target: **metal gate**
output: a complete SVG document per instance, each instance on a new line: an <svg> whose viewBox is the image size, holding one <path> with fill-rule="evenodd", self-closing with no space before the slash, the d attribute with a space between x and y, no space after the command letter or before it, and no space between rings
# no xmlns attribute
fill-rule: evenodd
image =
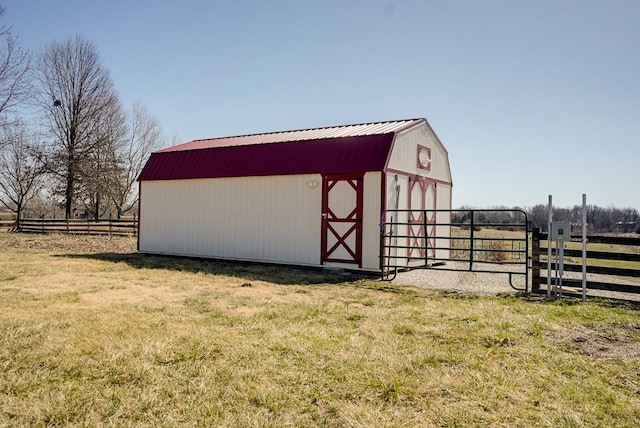
<svg viewBox="0 0 640 428"><path fill-rule="evenodd" d="M512 288L528 292L529 282L531 225L524 210L512 209L481 209L459 210L429 209L422 210L410 209L385 210L380 223L381 235L380 255L382 280L393 280L399 271L414 269L432 269L486 273L500 273L507 274ZM512 279L514 275L524 276L525 285L523 290L514 286Z"/></svg>

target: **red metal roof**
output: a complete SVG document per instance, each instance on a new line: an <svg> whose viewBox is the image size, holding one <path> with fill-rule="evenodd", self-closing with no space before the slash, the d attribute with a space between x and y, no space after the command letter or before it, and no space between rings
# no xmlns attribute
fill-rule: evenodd
<svg viewBox="0 0 640 428"><path fill-rule="evenodd" d="M193 141L158 151L152 154L138 179L140 181L252 176L288 175L317 173L324 174L344 174L383 170L395 136L399 132L425 122L425 118L407 120L361 124L220 138Z"/></svg>

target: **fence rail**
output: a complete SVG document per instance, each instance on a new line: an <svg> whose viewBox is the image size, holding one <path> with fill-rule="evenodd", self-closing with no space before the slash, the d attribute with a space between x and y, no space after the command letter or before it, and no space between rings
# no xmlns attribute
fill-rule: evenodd
<svg viewBox="0 0 640 428"><path fill-rule="evenodd" d="M21 218L17 224L14 220L10 226L19 232L30 233L52 233L73 234L131 236L136 236L138 229L138 222L135 216L131 219L102 219L98 220L72 219L29 219Z"/></svg>
<svg viewBox="0 0 640 428"><path fill-rule="evenodd" d="M594 290L623 293L640 294L640 238L603 236L589 236L587 240L587 290ZM549 286L546 273L547 268L548 234L535 229L532 236L532 292L541 292L540 288ZM568 247L564 250L565 262L563 268L565 272L582 272L582 264L571 261L571 258L582 258L582 251ZM582 280L575 278L563 278L563 294L573 294L573 288L582 288ZM625 299L623 295L617 296L615 294L608 297ZM601 275L596 279L588 279L590 275ZM556 263L551 263L551 270L556 270ZM552 248L552 257L555 257L555 248ZM603 244L611 248L602 250ZM540 273L544 271L544 276Z"/></svg>

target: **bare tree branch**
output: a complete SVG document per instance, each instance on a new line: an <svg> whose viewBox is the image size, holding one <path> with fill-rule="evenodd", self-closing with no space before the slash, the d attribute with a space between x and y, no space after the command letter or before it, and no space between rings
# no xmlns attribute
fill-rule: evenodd
<svg viewBox="0 0 640 428"><path fill-rule="evenodd" d="M65 204L65 216L69 219L80 187L82 176L88 174L82 170L99 145L106 143L101 134L106 127L105 123L114 104L119 102L107 69L102 64L95 46L81 37L77 36L62 42L48 45L39 56L35 66L35 81L38 91L36 99L46 118L53 141L42 159L47 161L46 168L61 179Z"/></svg>
<svg viewBox="0 0 640 428"><path fill-rule="evenodd" d="M33 155L32 145L39 140L32 133L28 132L26 126L20 121L1 127L3 147L0 151L0 203L19 217L23 211L27 203L38 193L42 186L42 174L38 166L37 160Z"/></svg>
<svg viewBox="0 0 640 428"><path fill-rule="evenodd" d="M163 144L163 139L160 124L148 111L144 106L137 102L135 102L131 113L129 135L124 145L119 152L119 157L121 165L117 182L113 189L112 199L117 211L118 218L130 210L137 204L138 200L136 181L151 153Z"/></svg>
<svg viewBox="0 0 640 428"><path fill-rule="evenodd" d="M10 28L4 26L0 26L0 120L4 125L8 120L8 116L15 112L18 106L26 101L32 93L32 88L29 73L31 62L31 56L29 52L22 50L18 42L17 38L12 35ZM0 15L4 12L0 9Z"/></svg>

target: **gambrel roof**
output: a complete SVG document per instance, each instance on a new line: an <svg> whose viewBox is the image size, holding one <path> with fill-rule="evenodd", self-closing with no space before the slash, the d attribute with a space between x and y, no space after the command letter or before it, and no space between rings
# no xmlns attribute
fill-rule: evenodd
<svg viewBox="0 0 640 428"><path fill-rule="evenodd" d="M254 176L288 175L317 173L324 174L340 174L363 173L369 171L381 171L385 168L396 134L427 122L423 118L394 121L379 122L257 134L196 140L161 150L152 154L139 177L138 181Z"/></svg>

